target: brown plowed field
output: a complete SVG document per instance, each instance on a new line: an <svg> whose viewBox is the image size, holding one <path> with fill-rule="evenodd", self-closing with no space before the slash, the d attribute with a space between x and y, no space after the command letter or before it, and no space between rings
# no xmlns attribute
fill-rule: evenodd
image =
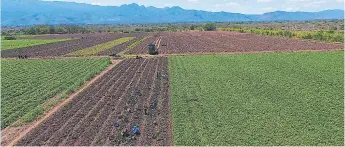
<svg viewBox="0 0 345 147"><path fill-rule="evenodd" d="M107 34L105 33L89 33L87 34L78 33L74 34L50 34L46 35L32 36L22 37L22 39L58 39L73 38L80 38L94 35L98 36L97 35Z"/></svg>
<svg viewBox="0 0 345 147"><path fill-rule="evenodd" d="M159 49L159 54L186 54L190 53L194 54L203 53L210 53L243 52L249 52L272 51L288 51L311 50L324 50L343 49L343 44L325 43L307 40L292 39L279 37L263 36L241 33L216 31L218 32L168 32L158 34L162 37ZM148 54L147 48L142 47L140 48L136 48L126 53L129 54ZM153 41L159 37L155 37L150 40Z"/></svg>
<svg viewBox="0 0 345 147"><path fill-rule="evenodd" d="M166 57L158 57L160 58L140 59L127 59L121 62L93 84L83 91L70 102L45 121L31 131L15 145L35 146L42 145L53 146L64 145L68 146L79 145L85 146L122 145L172 145L171 128L168 70L167 63L168 61ZM136 135L130 132L128 136L124 137L121 133L124 128L131 130L132 125L137 125L141 131L141 135ZM120 123L118 128L113 125L114 121Z"/></svg>
<svg viewBox="0 0 345 147"><path fill-rule="evenodd" d="M14 58L19 56L20 55L26 55L29 57L45 57L58 56L62 56L75 51L93 46L123 37L130 36L132 35L128 34L108 34L102 33L104 34L89 34L89 35L79 39L72 40L61 42L46 44L34 46L23 48L13 49L1 51L1 57L7 58Z"/></svg>

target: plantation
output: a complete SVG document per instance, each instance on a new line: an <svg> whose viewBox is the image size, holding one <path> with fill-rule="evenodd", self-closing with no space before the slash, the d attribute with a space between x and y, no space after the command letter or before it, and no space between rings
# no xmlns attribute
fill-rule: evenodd
<svg viewBox="0 0 345 147"><path fill-rule="evenodd" d="M169 64L171 91L171 103L173 119L173 127L174 145L221 145L244 146L276 146L280 145L289 146L312 146L316 145L327 146L344 146L344 84L344 60L343 51L334 51L332 52L285 53L248 54L230 55L184 56L173 56L169 58Z"/></svg>
<svg viewBox="0 0 345 147"><path fill-rule="evenodd" d="M3 40L2 38L1 43L1 50L5 50L12 49L28 47L33 46L44 44L54 43L59 42L70 40L72 39L59 39L41 40L36 39L32 40Z"/></svg>
<svg viewBox="0 0 345 147"><path fill-rule="evenodd" d="M56 59L34 60L25 60L3 59L1 61L1 70L2 80L1 91L2 89L1 98L1 127L4 128L17 121L19 124L32 121L36 119L36 117L44 113L50 107L55 105L60 100L64 98L69 94L74 91L86 81L92 78L96 74L103 70L109 63L109 59L105 58L97 58L93 59Z"/></svg>
<svg viewBox="0 0 345 147"><path fill-rule="evenodd" d="M121 44L129 41L135 38L136 37L124 37L119 39L118 39L101 44L80 50L77 51L69 54L70 55L84 56L89 55L94 55L105 50L111 49L111 48Z"/></svg>

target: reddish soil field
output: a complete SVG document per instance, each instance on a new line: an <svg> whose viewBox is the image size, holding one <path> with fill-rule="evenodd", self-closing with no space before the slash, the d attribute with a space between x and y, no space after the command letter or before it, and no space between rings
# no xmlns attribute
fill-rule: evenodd
<svg viewBox="0 0 345 147"><path fill-rule="evenodd" d="M103 43L123 37L130 36L134 36L131 34L108 34L105 33L101 34L89 34L89 35L79 39L72 40L61 42L46 44L29 47L16 49L13 49L1 51L1 57L17 58L19 55L23 55L21 56L27 55L29 57L43 57L58 56L62 56L75 51L89 47L99 44Z"/></svg>
<svg viewBox="0 0 345 147"><path fill-rule="evenodd" d="M160 42L159 53L162 54L168 54L209 53L244 52L276 51L288 51L311 50L324 50L343 49L343 44L325 43L307 40L292 39L286 38L266 36L262 36L251 34L240 33L234 32L224 32L219 31L215 32L167 32L159 34L162 38ZM142 47L133 49L133 50L126 52L129 54L147 54L147 42L145 42ZM160 37L155 37L150 39L153 41L157 40Z"/></svg>
<svg viewBox="0 0 345 147"><path fill-rule="evenodd" d="M31 131L15 145L21 146L38 146L42 145L49 146L107 146L120 145L133 146L138 145L142 146L147 145L172 145L169 86L167 60L166 56L157 58L143 59L127 59L119 63L102 77L83 91L62 108L45 121ZM140 130L140 134L134 134L132 131L132 125L137 125ZM124 128L128 128L128 133L122 134ZM114 122L118 122L119 126L115 127Z"/></svg>

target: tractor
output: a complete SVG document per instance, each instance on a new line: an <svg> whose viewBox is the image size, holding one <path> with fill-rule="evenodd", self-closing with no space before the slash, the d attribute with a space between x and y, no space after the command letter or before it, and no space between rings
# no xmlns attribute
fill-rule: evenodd
<svg viewBox="0 0 345 147"><path fill-rule="evenodd" d="M158 48L157 50L155 44L152 43L148 45L148 50L150 55L157 55L158 53Z"/></svg>

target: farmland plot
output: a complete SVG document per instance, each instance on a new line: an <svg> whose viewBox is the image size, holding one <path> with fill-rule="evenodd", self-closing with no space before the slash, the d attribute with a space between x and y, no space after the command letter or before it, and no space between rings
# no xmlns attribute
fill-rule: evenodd
<svg viewBox="0 0 345 147"><path fill-rule="evenodd" d="M5 50L19 48L34 46L44 44L54 43L63 41L72 40L67 38L65 39L58 39L42 40L1 40L1 50Z"/></svg>
<svg viewBox="0 0 345 147"><path fill-rule="evenodd" d="M94 46L100 44L124 37L129 36L129 34L97 34L91 35L93 34L89 34L84 37L79 39L78 39L55 43L28 47L1 51L1 57L6 58L10 57L15 58L22 54L22 56L26 55L29 57L42 57L59 56L63 56L69 53Z"/></svg>
<svg viewBox="0 0 345 147"><path fill-rule="evenodd" d="M2 59L1 62L1 79L1 127L4 128L17 121L17 123L23 123L35 120L37 116L44 113L45 109L49 109L47 105L55 105L50 103L46 103L47 101L56 96L57 100L64 98L70 93L77 89L81 84L90 79L96 74L103 70L109 63L109 59L103 58L96 59L59 59L37 60L24 60Z"/></svg>
<svg viewBox="0 0 345 147"><path fill-rule="evenodd" d="M263 36L250 34L245 34L233 32L226 32L217 31L213 32L185 32L181 33L171 32L157 34L162 37L159 46L159 50L160 54L205 54L222 53L245 52L251 52L274 51L288 51L311 50L339 50L343 49L343 44L325 43L306 40L302 40L285 38L267 36ZM136 48L126 53L129 54L148 54L146 46L140 48ZM150 39L150 41L157 40L158 37Z"/></svg>
<svg viewBox="0 0 345 147"><path fill-rule="evenodd" d="M169 110L169 88L167 58L161 57L162 58L140 59L128 59L121 62L108 72L100 79L90 86L47 120L42 123L26 135L17 145L46 145L50 146L65 145L101 146L105 145L109 146L114 145L171 145L171 136ZM135 124L140 130L140 135L136 135L132 133L132 128ZM122 133L125 128L128 128L129 132Z"/></svg>
<svg viewBox="0 0 345 147"><path fill-rule="evenodd" d="M182 56L172 56L169 60L169 67L171 87L171 98L174 134L174 145L207 145L252 146L344 146L344 140L344 55L344 51L334 51L330 52L286 53L249 54L233 55Z"/></svg>
<svg viewBox="0 0 345 147"><path fill-rule="evenodd" d="M129 54L133 54L144 53L142 54L148 53L147 48L148 45L155 42L159 37L157 36L148 36L144 38L139 41L132 47L131 48L131 49L124 53Z"/></svg>
<svg viewBox="0 0 345 147"><path fill-rule="evenodd" d="M131 40L135 38L136 37L124 37L122 38L121 38L111 41L101 44L96 45L91 47L76 51L69 54L67 55L76 56L80 56L95 55L106 50L108 50L114 47L118 46Z"/></svg>
<svg viewBox="0 0 345 147"><path fill-rule="evenodd" d="M126 42L119 45L115 46L111 48L98 53L97 55L103 56L107 56L121 53L122 52L123 52L128 49L131 49L133 44L136 45L136 41L137 42L143 38L144 37L137 36L139 37L137 37Z"/></svg>

